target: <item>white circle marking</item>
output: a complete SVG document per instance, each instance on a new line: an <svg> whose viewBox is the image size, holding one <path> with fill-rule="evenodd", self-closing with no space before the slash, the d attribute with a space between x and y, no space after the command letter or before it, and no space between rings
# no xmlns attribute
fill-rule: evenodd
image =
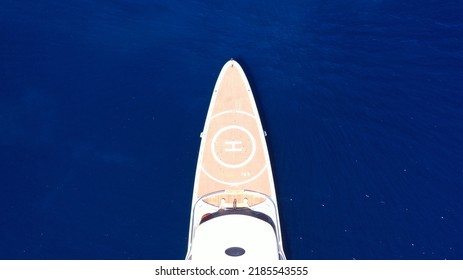
<svg viewBox="0 0 463 280"><path fill-rule="evenodd" d="M255 140L251 133L246 129L240 126L236 125L229 125L231 126L226 126L217 131L217 132L214 136L211 142L211 148L212 154L214 158L217 162L225 167L230 168L238 168L243 166L249 163L253 158L255 154L256 150L256 145ZM221 134L226 131L231 129L235 129L243 131L251 140L252 145L252 149L250 154L247 159L242 162L238 164L229 164L224 162L218 157L216 152L215 149L215 143L218 137Z"/></svg>

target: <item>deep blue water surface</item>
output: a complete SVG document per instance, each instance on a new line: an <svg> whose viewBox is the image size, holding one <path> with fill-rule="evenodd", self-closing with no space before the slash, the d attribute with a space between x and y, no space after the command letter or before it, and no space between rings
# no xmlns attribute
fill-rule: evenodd
<svg viewBox="0 0 463 280"><path fill-rule="evenodd" d="M354 1L230 1L66 0L62 1L4 0L0 2L0 259L182 259L186 255L190 204L201 133L215 81L224 63L232 57L241 64L249 78L266 131L277 189L286 255L291 259L463 259L463 3L459 1L358 0Z"/></svg>

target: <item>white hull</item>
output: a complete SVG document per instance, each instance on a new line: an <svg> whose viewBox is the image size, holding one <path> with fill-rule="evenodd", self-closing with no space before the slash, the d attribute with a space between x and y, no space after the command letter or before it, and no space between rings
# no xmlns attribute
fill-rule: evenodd
<svg viewBox="0 0 463 280"><path fill-rule="evenodd" d="M232 60L224 65L215 86L204 127L198 160L193 194L187 259L202 260L243 260L247 259L262 260L285 259L283 252L277 202L272 172L263 129L250 86L242 69L236 61Z"/></svg>

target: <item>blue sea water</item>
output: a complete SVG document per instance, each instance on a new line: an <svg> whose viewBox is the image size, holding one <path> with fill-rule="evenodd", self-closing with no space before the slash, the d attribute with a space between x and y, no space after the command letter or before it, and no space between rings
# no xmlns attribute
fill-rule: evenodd
<svg viewBox="0 0 463 280"><path fill-rule="evenodd" d="M463 3L459 1L407 1L391 0L365 1L230 1L66 0L62 1L4 0L0 2L0 259L183 259L186 253L191 198L200 138L213 87L223 64L232 57L242 65L251 83L265 129L275 178L286 254L289 259L463 259Z"/></svg>

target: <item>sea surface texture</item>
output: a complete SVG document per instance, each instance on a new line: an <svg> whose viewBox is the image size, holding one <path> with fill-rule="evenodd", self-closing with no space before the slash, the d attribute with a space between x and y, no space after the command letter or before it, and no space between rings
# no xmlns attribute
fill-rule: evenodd
<svg viewBox="0 0 463 280"><path fill-rule="evenodd" d="M276 184L285 251L289 259L463 259L463 2L424 0L289 1L263 0L250 1L46 0L1 0L0 5L0 259L183 259L186 255L192 192L201 133L215 82L223 65L232 57L239 62L249 78L265 130Z"/></svg>

